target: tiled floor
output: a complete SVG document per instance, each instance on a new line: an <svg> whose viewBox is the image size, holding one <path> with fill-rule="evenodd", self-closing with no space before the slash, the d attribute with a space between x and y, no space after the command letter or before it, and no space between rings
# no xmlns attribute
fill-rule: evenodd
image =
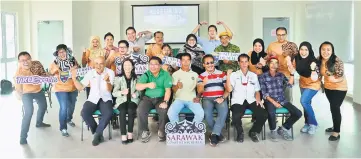
<svg viewBox="0 0 361 159"><path fill-rule="evenodd" d="M53 108L49 108L49 112L45 115L45 122L52 124L52 127L47 129L39 129L35 128L35 121L36 113L34 113L28 140L29 145L25 146L19 145L19 134L21 122L21 102L17 100L13 96L7 97L1 97L0 117L1 125L0 137L1 135L0 150L1 158L46 157L71 157L76 158L85 157L89 158L136 157L155 157L160 158L177 157L198 158L205 157L209 158L214 157L222 158L241 157L324 157L361 157L361 107L353 107L350 102L345 101L342 107L343 120L342 127L341 140L337 142L328 142L328 134L325 134L324 129L332 125L328 102L324 95L320 92L317 94L313 101L318 121L320 125L316 134L312 136L300 133L299 130L303 125L303 118L295 124L295 140L290 142L281 140L276 143L269 140L262 141L259 143L253 143L247 136L244 143L240 144L231 140L214 147L209 146L208 141L205 146L188 147L176 146L167 146L163 143L157 142L157 138L153 135L152 140L146 144L136 141L132 144L126 145L121 144L119 131L113 131L113 140L107 140L96 148L91 145L92 136L90 132L86 131L83 142L80 141L80 111L86 94L82 92L79 97L74 115L74 120L78 125L74 128L69 128L70 137L62 137L58 129L58 102L53 94ZM298 88L294 88L294 97L296 105L300 106L299 101L300 94ZM246 130L250 128L251 123L248 119L244 119L244 125ZM153 134L156 134L155 129L156 123L151 123ZM267 132L269 132L267 121L266 123Z"/></svg>

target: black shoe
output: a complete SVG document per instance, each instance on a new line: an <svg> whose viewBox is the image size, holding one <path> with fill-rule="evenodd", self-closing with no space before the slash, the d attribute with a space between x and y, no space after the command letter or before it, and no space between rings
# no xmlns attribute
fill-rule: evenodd
<svg viewBox="0 0 361 159"><path fill-rule="evenodd" d="M75 123L71 121L69 121L68 124L69 126L74 127L75 127Z"/></svg>
<svg viewBox="0 0 361 159"><path fill-rule="evenodd" d="M217 136L218 141L223 143L224 141L225 143L226 139L222 134L218 135Z"/></svg>
<svg viewBox="0 0 361 159"><path fill-rule="evenodd" d="M128 144L128 140L123 141L123 139L121 143L125 145Z"/></svg>
<svg viewBox="0 0 361 159"><path fill-rule="evenodd" d="M21 138L20 141L20 145L24 145L28 144L27 139L25 138Z"/></svg>
<svg viewBox="0 0 361 159"><path fill-rule="evenodd" d="M47 127L51 127L51 125L49 124L43 123L39 123L41 124L36 124L37 129L38 128Z"/></svg>
<svg viewBox="0 0 361 159"><path fill-rule="evenodd" d="M166 137L165 133L163 133L159 131L158 132L158 138L159 142L163 142L166 141Z"/></svg>
<svg viewBox="0 0 361 159"><path fill-rule="evenodd" d="M328 139L330 141L336 141L340 139L340 135L336 136L338 137L331 135L330 136Z"/></svg>
<svg viewBox="0 0 361 159"><path fill-rule="evenodd" d="M256 118L252 116L252 118L251 122L254 123L256 120Z"/></svg>
<svg viewBox="0 0 361 159"><path fill-rule="evenodd" d="M133 143L133 139L127 139L128 144L129 143Z"/></svg>
<svg viewBox="0 0 361 159"><path fill-rule="evenodd" d="M217 145L219 142L216 134L211 134L210 139L210 145L214 147L217 146Z"/></svg>
<svg viewBox="0 0 361 159"><path fill-rule="evenodd" d="M325 129L325 132L329 133L334 132L334 130L332 126L331 128L329 128Z"/></svg>
<svg viewBox="0 0 361 159"><path fill-rule="evenodd" d="M101 138L102 135L95 133L94 136L94 138L92 142L92 145L95 146L99 145L102 141L101 142L102 138L101 140L102 136Z"/></svg>
<svg viewBox="0 0 361 159"><path fill-rule="evenodd" d="M259 140L258 136L256 132L250 132L249 136L253 142L259 142Z"/></svg>
<svg viewBox="0 0 361 159"><path fill-rule="evenodd" d="M240 133L238 133L236 141L237 142L243 143L244 141L244 133L242 132Z"/></svg>
<svg viewBox="0 0 361 159"><path fill-rule="evenodd" d="M104 142L104 136L102 135L100 135L100 142Z"/></svg>

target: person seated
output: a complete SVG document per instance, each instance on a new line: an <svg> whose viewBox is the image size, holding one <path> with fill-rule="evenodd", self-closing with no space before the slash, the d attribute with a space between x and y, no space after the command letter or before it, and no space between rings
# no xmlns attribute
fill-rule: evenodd
<svg viewBox="0 0 361 159"><path fill-rule="evenodd" d="M177 57L178 57L184 53L188 53L192 56L191 67L192 71L196 72L198 75L204 72L203 64L202 63L202 59L205 54L201 47L197 46L197 37L193 34L189 34L186 39L186 43L179 51Z"/></svg>
<svg viewBox="0 0 361 159"><path fill-rule="evenodd" d="M38 108L37 115L36 128L50 127L52 125L43 123L44 116L47 109L47 104L45 95L41 88L41 84L17 84L15 81L15 89L18 96L22 101L24 112L24 116L22 119L20 138L20 144L23 145L28 144L27 139L31 121L34 109L33 100L37 101ZM31 56L28 52L20 52L18 55L18 64L19 62L18 68L15 74L15 78L19 76L47 76L42 64L38 61L32 61Z"/></svg>
<svg viewBox="0 0 361 159"><path fill-rule="evenodd" d="M135 73L135 67L133 61L130 59L126 59L123 63L121 67L122 68L122 72L120 76L115 78L114 82L113 95L116 99L116 105L115 105L120 112L119 118L122 144L133 143L133 133L134 121L136 114L137 105L139 102L139 93L135 87L137 81L137 77ZM127 132L126 125L128 125L128 130ZM126 119L128 113L128 122Z"/></svg>
<svg viewBox="0 0 361 159"><path fill-rule="evenodd" d="M148 123L148 119L149 111L155 108L159 117L158 131L158 135L159 141L165 141L166 139L165 130L165 126L168 119L167 117L168 103L169 99L170 99L172 83L172 79L168 72L164 71L161 67L162 61L159 57L153 56L155 57L150 58L149 65L149 69L142 75L141 75L139 80L136 86L136 90L141 91L145 90L144 95L139 103L137 112L139 128L138 131L143 133L141 135L141 140L144 144L149 141L151 136L151 132L149 130Z"/></svg>
<svg viewBox="0 0 361 159"><path fill-rule="evenodd" d="M83 106L83 108L81 111L81 115L83 119L90 128L91 131L94 136L92 143L93 146L97 146L104 141L103 132L106 127L111 119L113 115L113 105L111 92L113 87L114 76L114 72L112 70L105 67L105 57L96 57L94 60L94 69L90 70L85 74L83 79L79 82L76 78L77 70L73 68L71 72L73 81L76 87L79 91L83 90L89 84L91 88L89 96ZM101 114L101 118L98 125L97 124L94 119L93 114L96 110L99 110Z"/></svg>
<svg viewBox="0 0 361 159"><path fill-rule="evenodd" d="M228 107L227 98L229 94L226 90L226 85L225 87L226 79L226 74L223 72L215 69L215 64L213 55L208 54L203 57L203 65L206 70L204 73L200 74L198 78L198 82L197 86L198 94L202 94L203 98L202 101L202 105L204 109L205 118L209 126L212 130L209 140L211 146L216 146L220 142L226 141L221 133L226 121L228 114ZM218 117L214 122L214 109L216 109Z"/></svg>
<svg viewBox="0 0 361 159"><path fill-rule="evenodd" d="M155 43L153 44L148 45L146 52L146 55L150 58L154 56L158 56L157 55L162 53L162 48L164 40L164 33L160 31L158 31L154 33L154 39Z"/></svg>
<svg viewBox="0 0 361 159"><path fill-rule="evenodd" d="M221 32L219 36L221 43L222 44L215 48L214 52L223 52L236 53L240 53L240 49L239 47L235 45L230 43L231 38L232 36L227 32ZM225 72L229 69L232 69L233 71L237 71L239 68L237 61L223 60L221 60L217 63L219 63L219 67L221 71Z"/></svg>
<svg viewBox="0 0 361 159"><path fill-rule="evenodd" d="M246 54L242 54L238 56L238 60L240 68L240 70L232 73L231 69L227 71L227 86L229 91L232 91L231 107L232 113L232 120L237 133L236 142L244 142L244 133L242 125L242 118L244 114L246 109L250 109L253 113L257 120L255 122L249 132L249 136L253 142L259 142L258 134L262 131L262 128L267 119L267 112L264 108L263 104L261 103L260 90L260 86L258 80L258 78L256 74L248 70L250 57Z"/></svg>
<svg viewBox="0 0 361 159"><path fill-rule="evenodd" d="M198 74L192 71L190 67L191 59L191 55L188 53L184 53L180 55L181 65L181 69L173 73L172 78L173 76L173 85L172 90L175 95L174 97L175 101L171 105L168 112L168 115L170 122L175 122L179 121L179 114L183 108L188 107L195 115L193 121L196 122L201 122L204 117L204 112L202 107L200 103L200 99L196 95L196 87Z"/></svg>
<svg viewBox="0 0 361 159"><path fill-rule="evenodd" d="M282 136L286 140L293 140L293 137L289 133L289 129L291 129L294 124L299 120L302 115L302 113L298 108L288 101L286 100L284 88L284 84L291 88L294 83L294 74L295 70L292 65L289 65L288 69L291 73L289 79L282 73L278 71L279 62L277 58L273 56L268 59L269 71L264 73L260 77L259 75L259 80L261 87L263 98L265 101L265 105L268 112L268 117L269 127L271 131L270 135L271 141L277 141L277 133ZM276 109L282 107L286 108L290 112L290 116L276 132ZM256 121L258 121L258 117L256 117Z"/></svg>

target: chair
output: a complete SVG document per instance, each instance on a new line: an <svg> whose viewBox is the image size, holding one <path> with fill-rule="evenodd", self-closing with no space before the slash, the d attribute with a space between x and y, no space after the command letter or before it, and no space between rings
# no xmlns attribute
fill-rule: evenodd
<svg viewBox="0 0 361 159"><path fill-rule="evenodd" d="M100 110L96 110L93 114L94 119L95 118L98 118L100 121L101 115L101 114ZM111 125L111 121L109 121L108 128L109 136L109 140L113 139L112 138L112 132ZM83 136L84 126L83 128L84 119L82 119L81 126L81 141L83 141ZM117 116L121 113L120 112L118 109L114 108L113 111L113 116ZM88 125L88 129L89 131L89 127Z"/></svg>

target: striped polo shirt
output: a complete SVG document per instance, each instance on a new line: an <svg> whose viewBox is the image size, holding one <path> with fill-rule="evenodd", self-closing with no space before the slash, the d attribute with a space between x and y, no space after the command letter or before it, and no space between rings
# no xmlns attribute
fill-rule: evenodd
<svg viewBox="0 0 361 159"><path fill-rule="evenodd" d="M215 70L212 74L210 74L206 71L199 75L198 79L198 83L202 83L204 78L207 77L208 77L208 81L206 85L204 87L203 97L216 97L223 96L224 92L224 85L226 82L226 74L223 72L219 70Z"/></svg>

